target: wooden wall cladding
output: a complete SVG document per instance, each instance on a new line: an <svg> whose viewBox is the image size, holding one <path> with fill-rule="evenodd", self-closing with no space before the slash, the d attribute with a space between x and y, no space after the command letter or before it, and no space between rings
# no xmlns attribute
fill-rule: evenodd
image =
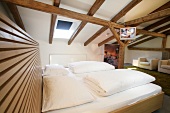
<svg viewBox="0 0 170 113"><path fill-rule="evenodd" d="M40 113L41 111L41 107L42 87L42 79L40 67L40 63L39 50L38 43L28 35L25 31L20 28L4 15L0 13L0 113L14 113L12 112L19 113Z"/></svg>

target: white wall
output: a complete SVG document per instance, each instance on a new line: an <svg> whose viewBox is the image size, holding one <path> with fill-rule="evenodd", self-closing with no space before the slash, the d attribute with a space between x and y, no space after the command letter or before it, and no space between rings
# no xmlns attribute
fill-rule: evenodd
<svg viewBox="0 0 170 113"><path fill-rule="evenodd" d="M125 63L132 63L133 59L138 59L140 57L156 58L157 58L161 59L162 57L162 52L160 51L148 51L130 50L127 48L126 47L125 54ZM160 38L155 38L155 39L145 42L134 47L143 47L150 48L148 47L153 48L161 48L162 43L162 39ZM168 36L167 39L166 48L170 48L170 36Z"/></svg>
<svg viewBox="0 0 170 113"><path fill-rule="evenodd" d="M73 43L70 45L67 44L68 40L63 40L59 39L54 41L53 40L53 44L50 44L45 41L41 40L36 40L39 42L40 52L42 66L47 65L45 64L49 64L49 55L52 54L85 54L87 56L87 60L90 60L103 61L103 52L104 54L103 45L102 47L98 47L97 44L93 44L86 46L85 46L81 43Z"/></svg>

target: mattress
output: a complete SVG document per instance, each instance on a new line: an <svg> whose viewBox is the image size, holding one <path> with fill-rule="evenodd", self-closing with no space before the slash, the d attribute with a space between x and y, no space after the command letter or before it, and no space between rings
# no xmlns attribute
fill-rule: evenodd
<svg viewBox="0 0 170 113"><path fill-rule="evenodd" d="M128 105L138 102L138 101L151 96L154 95L155 95L161 92L161 87L157 85L150 83L145 85L144 85L129 89L115 94L110 96L105 97L101 97L96 95L91 91L96 98L96 100L90 103L85 104L73 107L56 110L51 111L47 112L43 112L46 113L107 113L125 106Z"/></svg>

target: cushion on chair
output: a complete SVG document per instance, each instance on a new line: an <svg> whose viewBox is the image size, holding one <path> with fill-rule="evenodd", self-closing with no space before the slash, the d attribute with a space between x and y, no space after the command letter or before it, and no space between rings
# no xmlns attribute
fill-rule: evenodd
<svg viewBox="0 0 170 113"><path fill-rule="evenodd" d="M149 66L151 64L148 62L140 62L140 66L141 65Z"/></svg>
<svg viewBox="0 0 170 113"><path fill-rule="evenodd" d="M161 65L161 68L168 69L170 70L170 65Z"/></svg>

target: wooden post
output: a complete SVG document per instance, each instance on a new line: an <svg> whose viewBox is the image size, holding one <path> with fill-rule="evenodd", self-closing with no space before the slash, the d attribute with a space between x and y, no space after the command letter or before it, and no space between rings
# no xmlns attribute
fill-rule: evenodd
<svg viewBox="0 0 170 113"><path fill-rule="evenodd" d="M124 60L125 50L125 46L123 45L122 47L121 44L119 48L119 52L118 65L118 69L120 69L124 68Z"/></svg>

